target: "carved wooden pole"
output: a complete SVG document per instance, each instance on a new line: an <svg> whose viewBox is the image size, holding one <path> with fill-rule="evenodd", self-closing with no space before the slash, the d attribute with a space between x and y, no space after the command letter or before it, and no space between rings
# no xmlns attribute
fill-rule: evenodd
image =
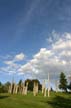
<svg viewBox="0 0 71 108"><path fill-rule="evenodd" d="M43 81L42 88L42 94L44 94L45 82L46 81Z"/></svg>
<svg viewBox="0 0 71 108"><path fill-rule="evenodd" d="M22 92L22 94L25 94L25 83L23 83Z"/></svg>
<svg viewBox="0 0 71 108"><path fill-rule="evenodd" d="M44 89L44 97L46 97L46 86Z"/></svg>
<svg viewBox="0 0 71 108"><path fill-rule="evenodd" d="M17 95L18 91L18 85L16 85L15 88L15 92Z"/></svg>
<svg viewBox="0 0 71 108"><path fill-rule="evenodd" d="M14 74L13 76L11 86L9 87L10 89L10 93L13 94L14 92Z"/></svg>
<svg viewBox="0 0 71 108"><path fill-rule="evenodd" d="M26 91L26 96L28 92L28 82L26 82L26 89L25 87Z"/></svg>
<svg viewBox="0 0 71 108"><path fill-rule="evenodd" d="M46 83L44 79L42 86L42 93L45 98L46 96Z"/></svg>
<svg viewBox="0 0 71 108"><path fill-rule="evenodd" d="M49 76L49 72L48 74L48 98L50 95L50 85Z"/></svg>
<svg viewBox="0 0 71 108"><path fill-rule="evenodd" d="M22 89L22 93L23 95L27 95L27 92L28 84L27 82L25 87L25 83L23 83Z"/></svg>
<svg viewBox="0 0 71 108"><path fill-rule="evenodd" d="M14 82L13 94L15 94L16 86L16 84Z"/></svg>
<svg viewBox="0 0 71 108"><path fill-rule="evenodd" d="M58 92L58 81L56 79L55 84L56 88L56 92Z"/></svg>
<svg viewBox="0 0 71 108"><path fill-rule="evenodd" d="M35 89L35 80L34 83L33 92L34 96L36 96Z"/></svg>
<svg viewBox="0 0 71 108"><path fill-rule="evenodd" d="M46 96L46 81L44 79L44 94L43 94L45 98Z"/></svg>
<svg viewBox="0 0 71 108"><path fill-rule="evenodd" d="M10 85L9 88L8 93L11 93L12 86L11 88L12 85Z"/></svg>
<svg viewBox="0 0 71 108"><path fill-rule="evenodd" d="M33 93L35 97L38 93L38 82L34 81Z"/></svg>

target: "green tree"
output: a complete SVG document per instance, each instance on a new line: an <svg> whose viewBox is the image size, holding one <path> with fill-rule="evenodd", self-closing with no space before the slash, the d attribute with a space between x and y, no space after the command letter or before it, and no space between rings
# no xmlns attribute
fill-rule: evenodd
<svg viewBox="0 0 71 108"><path fill-rule="evenodd" d="M71 81L68 86L68 88L71 92Z"/></svg>
<svg viewBox="0 0 71 108"><path fill-rule="evenodd" d="M0 93L7 93L9 89L9 87L11 83L9 82L4 83L6 84L2 84L0 81Z"/></svg>
<svg viewBox="0 0 71 108"><path fill-rule="evenodd" d="M22 87L23 83L21 79L18 84L19 88L18 87L18 92L21 93L22 91Z"/></svg>
<svg viewBox="0 0 71 108"><path fill-rule="evenodd" d="M2 83L0 81L0 93L4 92L3 91L2 89L3 87Z"/></svg>
<svg viewBox="0 0 71 108"><path fill-rule="evenodd" d="M38 79L31 79L33 80L28 79L26 80L25 81L25 85L28 81L28 89L29 91L33 91L34 82L37 82L38 84L39 90L41 90L42 86L39 81Z"/></svg>
<svg viewBox="0 0 71 108"><path fill-rule="evenodd" d="M59 88L65 91L67 91L67 80L65 74L62 72L61 71L60 77L60 81Z"/></svg>
<svg viewBox="0 0 71 108"><path fill-rule="evenodd" d="M19 87L20 86L22 85L22 81L21 79L18 83Z"/></svg>
<svg viewBox="0 0 71 108"><path fill-rule="evenodd" d="M33 89L34 81L30 79L26 79L25 82L25 86L28 81L28 89L29 91L33 91Z"/></svg>
<svg viewBox="0 0 71 108"><path fill-rule="evenodd" d="M8 92L9 88L9 87L11 84L9 81L5 83L3 87L4 92Z"/></svg>

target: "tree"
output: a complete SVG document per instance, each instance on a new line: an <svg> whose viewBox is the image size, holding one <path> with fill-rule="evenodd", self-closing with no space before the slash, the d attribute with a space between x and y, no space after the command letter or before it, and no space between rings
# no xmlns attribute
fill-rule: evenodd
<svg viewBox="0 0 71 108"><path fill-rule="evenodd" d="M33 90L33 85L32 80L28 79L26 79L25 82L25 87L28 82L28 90L31 91Z"/></svg>
<svg viewBox="0 0 71 108"><path fill-rule="evenodd" d="M68 88L71 92L71 81L68 86Z"/></svg>
<svg viewBox="0 0 71 108"><path fill-rule="evenodd" d="M9 87L11 84L9 81L5 83L4 86L4 92L8 92L9 88Z"/></svg>
<svg viewBox="0 0 71 108"><path fill-rule="evenodd" d="M3 86L1 82L0 83L0 93L4 92L3 91L3 88L2 90Z"/></svg>
<svg viewBox="0 0 71 108"><path fill-rule="evenodd" d="M28 89L29 91L33 91L34 83L35 82L37 82L38 83L38 87L40 88L37 89L41 90L42 86L39 81L38 79L34 79L30 80L31 79L26 79L25 82L25 86L28 81Z"/></svg>
<svg viewBox="0 0 71 108"><path fill-rule="evenodd" d="M52 87L51 87L50 91L54 91Z"/></svg>
<svg viewBox="0 0 71 108"><path fill-rule="evenodd" d="M0 86L2 86L2 83L0 81Z"/></svg>
<svg viewBox="0 0 71 108"><path fill-rule="evenodd" d="M60 81L59 88L65 91L67 91L67 80L65 74L62 72L61 71L60 77Z"/></svg>
<svg viewBox="0 0 71 108"><path fill-rule="evenodd" d="M25 86L29 84L31 81L30 79L26 79L25 82Z"/></svg>
<svg viewBox="0 0 71 108"><path fill-rule="evenodd" d="M18 87L18 92L21 93L22 91L22 87L23 83L21 79L18 84L19 88Z"/></svg>
<svg viewBox="0 0 71 108"><path fill-rule="evenodd" d="M11 84L10 82L5 82L7 83L3 84L0 82L0 93L8 93L9 87Z"/></svg>

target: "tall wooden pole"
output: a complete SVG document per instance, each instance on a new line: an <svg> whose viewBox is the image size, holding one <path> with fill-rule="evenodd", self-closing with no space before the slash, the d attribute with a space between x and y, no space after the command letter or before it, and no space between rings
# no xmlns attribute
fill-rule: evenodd
<svg viewBox="0 0 71 108"><path fill-rule="evenodd" d="M45 83L45 79L42 84L42 94L44 94Z"/></svg>
<svg viewBox="0 0 71 108"><path fill-rule="evenodd" d="M58 81L56 79L55 84L56 88L56 92L58 92Z"/></svg>
<svg viewBox="0 0 71 108"><path fill-rule="evenodd" d="M50 85L49 76L49 72L48 74L48 97L50 97Z"/></svg>

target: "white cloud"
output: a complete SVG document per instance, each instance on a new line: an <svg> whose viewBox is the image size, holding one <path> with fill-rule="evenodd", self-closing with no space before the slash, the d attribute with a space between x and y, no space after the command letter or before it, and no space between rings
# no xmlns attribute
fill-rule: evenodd
<svg viewBox="0 0 71 108"><path fill-rule="evenodd" d="M26 64L22 66L21 67L19 70L20 72L24 71L22 72L28 72L32 71L32 65L29 63Z"/></svg>
<svg viewBox="0 0 71 108"><path fill-rule="evenodd" d="M20 67L20 65L18 64L11 64L0 68L0 71L4 73L13 74L19 72L17 71Z"/></svg>
<svg viewBox="0 0 71 108"><path fill-rule="evenodd" d="M51 56L53 53L52 54L51 50L47 50L46 48L41 48L39 52L33 56L35 59L40 59L44 57L45 59L47 56Z"/></svg>
<svg viewBox="0 0 71 108"><path fill-rule="evenodd" d="M13 63L13 61L5 61L4 63L8 65L12 65Z"/></svg>
<svg viewBox="0 0 71 108"><path fill-rule="evenodd" d="M4 61L5 64L10 65L15 64L15 62L21 61L25 59L25 54L21 53L16 55L15 54L15 58L14 56L11 60Z"/></svg>
<svg viewBox="0 0 71 108"><path fill-rule="evenodd" d="M50 37L45 40L49 43L52 43L53 41L51 37Z"/></svg>
<svg viewBox="0 0 71 108"><path fill-rule="evenodd" d="M15 56L14 61L20 61L24 59L25 57L26 56L22 53L21 53L19 54L18 54Z"/></svg>
<svg viewBox="0 0 71 108"><path fill-rule="evenodd" d="M64 36L67 40L71 40L71 34L69 33L65 33Z"/></svg>
<svg viewBox="0 0 71 108"><path fill-rule="evenodd" d="M19 73L18 72L19 69L21 65L22 64L16 63L25 59L25 55L23 53L19 53L21 54L18 54L11 58L13 59L4 61L5 66L0 68L0 71L2 71L6 73L10 73L8 74L12 73L11 74L15 73Z"/></svg>
<svg viewBox="0 0 71 108"><path fill-rule="evenodd" d="M66 40L60 39L54 44L53 45L53 49L56 50L60 50L63 49L61 50L65 49L69 49L70 48L71 50L71 40Z"/></svg>
<svg viewBox="0 0 71 108"><path fill-rule="evenodd" d="M7 66L0 69L1 70L5 72L13 73L15 72L19 73L19 75L24 73L25 74L30 73L30 74L34 76L32 77L40 78L44 78L42 79L46 78L46 80L48 76L48 72L50 73L50 77L53 78L58 78L59 75L61 71L65 72L65 74L70 75L71 73L71 34L69 33L66 33L62 34L58 40L57 39L55 43L53 39L53 41L50 49L49 50L46 48L42 48L34 55L33 55L32 59L27 62L27 63L23 65L19 64L18 60L19 61L24 60L25 56L23 53L18 54L14 56L12 60L9 60L4 62Z"/></svg>
<svg viewBox="0 0 71 108"><path fill-rule="evenodd" d="M47 78L48 72L51 74L51 78L55 77L53 78L55 78L59 75L61 71L64 71L67 75L71 74L71 34L67 33L64 33L61 37L61 38L54 43L52 45L51 49L49 50L45 48L41 48L39 52L37 54L33 55L33 57L28 63L24 65L20 68L21 72L25 72L24 73L29 71L30 72L34 73L35 76L39 78ZM55 35L56 37L56 34Z"/></svg>

